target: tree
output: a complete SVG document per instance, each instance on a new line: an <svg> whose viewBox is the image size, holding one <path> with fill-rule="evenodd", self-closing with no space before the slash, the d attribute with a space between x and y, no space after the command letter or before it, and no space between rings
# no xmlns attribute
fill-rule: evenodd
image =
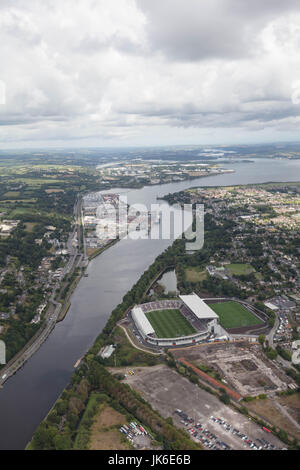
<svg viewBox="0 0 300 470"><path fill-rule="evenodd" d="M72 442L70 436L66 435L56 435L54 438L54 445L56 450L70 450L72 447Z"/></svg>
<svg viewBox="0 0 300 470"><path fill-rule="evenodd" d="M221 394L220 399L224 404L229 405L230 403L230 398L226 391L224 390L226 389L220 389Z"/></svg>
<svg viewBox="0 0 300 470"><path fill-rule="evenodd" d="M60 416L64 416L62 415L66 414L68 408L68 404L67 400L61 400L57 402L56 407L57 414Z"/></svg>
<svg viewBox="0 0 300 470"><path fill-rule="evenodd" d="M46 424L42 423L35 432L33 439L32 444L35 450L50 450L54 448L53 440L55 433L55 429L51 428L47 428Z"/></svg>
<svg viewBox="0 0 300 470"><path fill-rule="evenodd" d="M278 354L276 350L275 350L270 347L269 347L265 349L265 352L268 358L272 360L275 360L276 359Z"/></svg>
<svg viewBox="0 0 300 470"><path fill-rule="evenodd" d="M258 340L261 345L263 345L265 343L266 337L264 334L260 334L262 335L259 335Z"/></svg>

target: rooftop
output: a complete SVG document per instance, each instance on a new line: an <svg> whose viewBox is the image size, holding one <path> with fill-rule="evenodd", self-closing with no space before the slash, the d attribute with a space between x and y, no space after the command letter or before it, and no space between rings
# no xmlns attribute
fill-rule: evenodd
<svg viewBox="0 0 300 470"><path fill-rule="evenodd" d="M133 318L135 321L143 331L145 335L153 334L154 330L151 324L144 313L141 307L134 307L132 310L132 314Z"/></svg>
<svg viewBox="0 0 300 470"><path fill-rule="evenodd" d="M187 307L200 319L217 319L219 318L217 314L197 295L196 294L192 294L190 295L183 295L179 296L180 298Z"/></svg>

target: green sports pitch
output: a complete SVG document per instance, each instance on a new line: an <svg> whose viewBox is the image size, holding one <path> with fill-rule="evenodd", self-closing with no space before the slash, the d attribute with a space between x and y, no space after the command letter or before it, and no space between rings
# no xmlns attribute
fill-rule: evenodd
<svg viewBox="0 0 300 470"><path fill-rule="evenodd" d="M173 338L183 336L187 336L192 334L196 332L196 331L178 309L166 309L162 310L151 311L146 313L145 314L147 318L151 324L158 338Z"/></svg>
<svg viewBox="0 0 300 470"><path fill-rule="evenodd" d="M248 326L252 326L256 325L263 324L263 321L258 318L248 310L242 305L237 302L231 301L226 302L217 303L208 305L212 308L219 317L220 324L226 329L236 328Z"/></svg>

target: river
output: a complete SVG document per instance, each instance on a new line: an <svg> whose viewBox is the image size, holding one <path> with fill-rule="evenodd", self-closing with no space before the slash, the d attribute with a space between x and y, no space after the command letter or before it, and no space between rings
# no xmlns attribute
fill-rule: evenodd
<svg viewBox="0 0 300 470"><path fill-rule="evenodd" d="M11 378L6 383L0 393L0 449L24 449L30 440L35 429L48 412L69 381L73 371L75 362L86 352L102 329L115 306L121 301L124 295L153 261L171 242L167 240L135 240L127 239L121 241L103 253L89 264L87 278L82 278L71 299L72 304L64 321L58 324L50 336L34 356ZM272 161L264 159L249 163L241 163L230 165L237 172L189 181L147 187L137 190L119 190L127 195L129 203L143 203L149 205L156 202L156 197L179 191L192 186L210 186L255 183L274 181L300 181L300 160L293 161L281 160ZM116 188L110 192L117 192Z"/></svg>

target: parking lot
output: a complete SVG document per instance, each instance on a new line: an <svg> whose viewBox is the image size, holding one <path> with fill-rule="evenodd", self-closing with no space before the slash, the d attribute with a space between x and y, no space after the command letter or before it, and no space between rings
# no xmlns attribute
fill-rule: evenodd
<svg viewBox="0 0 300 470"><path fill-rule="evenodd" d="M163 365L153 367L135 368L135 375L127 377L126 382L139 392L163 417L172 417L174 424L187 430L195 441L201 442L205 448L215 450L219 449L223 450L228 449L240 450L284 448L283 444L272 434L267 432L243 415L226 406L215 396L203 390L173 370Z"/></svg>
<svg viewBox="0 0 300 470"><path fill-rule="evenodd" d="M131 444L137 449L151 449L151 442L153 438L140 424L135 421L127 425L122 425L119 429L120 432L125 435Z"/></svg>
<svg viewBox="0 0 300 470"><path fill-rule="evenodd" d="M278 450L280 447L273 444L269 440L264 437L256 438L252 440L244 433L224 419L210 415L210 422L206 427L200 422L195 422L193 418L189 416L181 410L178 409L173 412L181 418L181 423L185 425L188 431L195 439L199 441L207 448L213 450L230 450L235 449L225 442L227 440L221 432L225 430L227 433L237 437L241 440L241 444L245 444L249 450ZM217 435L211 430L211 426L214 422L220 426L216 431Z"/></svg>

